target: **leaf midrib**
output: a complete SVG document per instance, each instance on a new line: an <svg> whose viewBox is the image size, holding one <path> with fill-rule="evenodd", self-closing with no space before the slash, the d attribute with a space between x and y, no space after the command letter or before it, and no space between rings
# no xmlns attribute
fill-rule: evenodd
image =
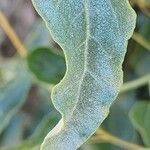
<svg viewBox="0 0 150 150"><path fill-rule="evenodd" d="M85 17L86 23L86 32L87 30L86 35L85 43L84 58L84 66L83 73L80 80L78 89L77 94L75 106L74 106L71 114L68 120L70 120L72 117L76 109L77 104L78 105L81 93L82 84L85 76L88 71L89 73L92 77L93 78L96 80L95 78L88 69L88 61L87 59L89 47L89 41L91 37L93 38L93 35L92 37L91 34L90 25L90 21L89 6L89 0L84 0L84 4L83 2L84 6ZM112 9L112 10L115 14L116 20L117 18L117 16L113 8ZM117 21L118 26L119 28L119 24ZM100 46L104 47L100 44L99 42ZM110 2L111 4L111 1ZM94 39L95 41L95 38Z"/></svg>
<svg viewBox="0 0 150 150"><path fill-rule="evenodd" d="M85 76L86 74L87 71L88 73L87 64L88 66L87 61L88 51L89 47L90 31L90 22L89 7L89 0L84 0L84 5L86 24L86 32L87 30L86 35L85 45L84 56L84 68L83 73L80 80L78 89L77 94L76 100L74 101L76 101L75 106L74 106L71 114L68 120L70 120L72 117L76 109L76 107L78 104L81 93L82 84Z"/></svg>

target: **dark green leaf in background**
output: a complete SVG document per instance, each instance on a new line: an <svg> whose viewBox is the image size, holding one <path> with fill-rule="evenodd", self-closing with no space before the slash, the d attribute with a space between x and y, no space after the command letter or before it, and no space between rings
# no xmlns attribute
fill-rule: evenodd
<svg viewBox="0 0 150 150"><path fill-rule="evenodd" d="M146 101L140 101L142 102L137 102L133 107L130 112L130 119L134 127L138 130L142 137L145 144L145 145L150 146L150 102Z"/></svg>
<svg viewBox="0 0 150 150"><path fill-rule="evenodd" d="M137 138L135 130L130 121L128 115L130 109L133 105L135 101L135 93L131 92L130 92L123 94L119 95L119 96L115 102L113 104L110 110L110 113L108 117L104 122L103 127L104 128L108 131L113 135L122 139L128 141L135 143L137 142ZM122 149L118 147L114 147L114 145L110 145L109 150L122 150Z"/></svg>
<svg viewBox="0 0 150 150"><path fill-rule="evenodd" d="M53 49L49 48L41 47L43 48L38 48L34 50L29 54L28 59L28 64L30 69L38 79L52 84L57 84L63 77L65 73L65 63L64 58L60 55L56 53L55 53Z"/></svg>

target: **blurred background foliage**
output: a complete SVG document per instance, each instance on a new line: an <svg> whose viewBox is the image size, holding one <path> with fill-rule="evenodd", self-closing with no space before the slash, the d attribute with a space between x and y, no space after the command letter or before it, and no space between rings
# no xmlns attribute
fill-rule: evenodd
<svg viewBox="0 0 150 150"><path fill-rule="evenodd" d="M61 117L59 113L54 108L50 99L50 92L53 86L59 82L63 77L65 73L65 62L63 53L58 44L53 41L45 25L33 8L30 0L0 0L0 11L3 12L13 28L23 43L23 49L27 52L22 52L14 46L13 42L7 37L3 29L5 29L0 27L0 150L39 150L42 142L47 133L52 129ZM124 74L124 84L118 97L111 108L109 115L102 125L102 127L106 131L100 130L86 143L79 150L115 150L132 149L150 147L150 0L130 0L130 2L137 13L137 25L134 34L129 43L127 52L123 66ZM0 25L2 26L3 22L0 18Z"/></svg>

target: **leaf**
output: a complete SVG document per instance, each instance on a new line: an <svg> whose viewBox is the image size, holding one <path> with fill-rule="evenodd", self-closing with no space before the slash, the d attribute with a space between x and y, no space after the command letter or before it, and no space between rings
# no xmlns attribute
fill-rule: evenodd
<svg viewBox="0 0 150 150"><path fill-rule="evenodd" d="M21 107L24 103L26 99L26 97L29 91L31 83L30 80L31 79L30 75L26 72L24 67L21 62L17 60L13 60L3 64L2 63L0 67L2 70L2 74L3 78L1 83L0 84L0 124L0 133L4 130L9 123L12 117L19 111ZM21 68L23 69L21 70L17 70ZM19 63L19 68L18 66ZM16 77L17 75L17 79Z"/></svg>
<svg viewBox="0 0 150 150"><path fill-rule="evenodd" d="M9 147L9 149L18 150L31 150L35 148L35 150L39 150L40 149L35 147L38 145L39 145L39 144L44 138L44 137L49 130L54 127L54 126L58 120L58 118L57 118L55 113L52 112L50 113L46 116L44 116L42 120L38 125L32 135L27 138L27 139L15 145L14 144L15 143L10 143L14 145L12 146L14 147ZM8 137L9 141L11 137ZM18 134L18 133L19 132L15 133ZM15 129L14 131L16 131ZM7 142L9 142L8 140ZM7 146L8 148L8 145Z"/></svg>
<svg viewBox="0 0 150 150"><path fill-rule="evenodd" d="M0 129L0 134L4 128L9 122L10 120L14 115L20 108L24 102L29 89L29 85L28 81L22 80L20 78L20 80L14 83L13 83L8 87L4 90L1 90L0 95L0 122L1 120Z"/></svg>
<svg viewBox="0 0 150 150"><path fill-rule="evenodd" d="M142 75L148 74L150 73L150 69L149 64L150 53L146 51L144 51L145 49L141 47L138 47L138 48L140 52L139 54L137 50L136 55L139 55L137 56L139 57L135 56L134 60L135 58L135 65L134 63L135 72L139 75L144 76ZM141 35L145 37L147 41L150 41L150 27L149 29L150 24L150 20L146 18L143 19L145 19L144 21L144 23L145 21L144 26L141 26L140 31L140 33L143 34Z"/></svg>
<svg viewBox="0 0 150 150"><path fill-rule="evenodd" d="M48 114L48 115L44 117L35 130L31 136L25 141L20 145L17 147L19 150L26 149L24 148L29 149L37 145L39 145L39 144L44 138L44 137L49 130L52 129L58 120L55 113L55 116L51 113Z"/></svg>
<svg viewBox="0 0 150 150"><path fill-rule="evenodd" d="M142 137L145 144L145 145L150 146L150 103L146 101L140 101L142 102L137 102L132 108L129 115L130 117L130 119L134 127L138 130Z"/></svg>
<svg viewBox="0 0 150 150"><path fill-rule="evenodd" d="M65 73L65 62L63 57L53 52L55 51L50 48L40 47L42 48L38 48L32 51L32 53L30 53L27 60L28 60L28 65L30 69L35 75L38 79L49 83L54 84L58 83L63 77Z"/></svg>
<svg viewBox="0 0 150 150"><path fill-rule="evenodd" d="M28 50L31 51L38 47L42 47L41 46L43 47L46 46L46 47L50 45L48 44L52 45L52 41L50 40L51 38L47 29L47 27L46 29L44 23L41 19L39 20L38 20L34 23L29 31L28 35L27 35L25 40L25 44Z"/></svg>
<svg viewBox="0 0 150 150"><path fill-rule="evenodd" d="M67 69L65 76L61 82L53 88L52 95L53 103L57 110L62 114L62 118L56 127L46 136L41 149L46 150L74 150L78 148L92 135L108 114L109 108L112 103L116 98L122 83L122 64L126 52L127 42L132 35L135 24L135 20L136 18L135 13L130 6L128 0L118 1L120 0L72 0L33 0L33 3L39 13L46 22L47 27L48 27L53 38L63 49L66 57Z"/></svg>
<svg viewBox="0 0 150 150"><path fill-rule="evenodd" d="M13 147L19 144L21 141L23 137L23 133L24 129L25 118L23 114L19 113L20 114L17 114L12 118L10 123L5 131L3 136L3 140L0 141L2 141L1 144L2 147L6 146L9 147Z"/></svg>
<svg viewBox="0 0 150 150"><path fill-rule="evenodd" d="M0 91L0 123L1 121L0 128L0 134L5 127L6 127L10 120L16 113L24 103L26 96L29 90L29 84L28 80L26 80L22 78L23 79L18 79L18 81L16 81L8 86L8 87Z"/></svg>
<svg viewBox="0 0 150 150"><path fill-rule="evenodd" d="M128 93L121 94L115 101L111 107L109 115L102 124L101 127L113 135L121 139L135 143L139 142L138 139L137 133L133 126L132 125L129 119L128 114L129 111L131 106L132 106L136 99L135 98L135 93L133 92L126 92ZM84 148L80 150L88 150L89 147L89 150L122 150L123 148L118 147L115 145L108 143L104 143L106 142L99 140L101 139L96 139L92 138L92 140L89 140L90 144L89 143L85 143L81 148L83 147Z"/></svg>
<svg viewBox="0 0 150 150"><path fill-rule="evenodd" d="M115 136L125 140L128 141L135 143L137 142L137 138L136 131L132 125L132 124L129 119L128 115L129 111L133 105L136 99L135 98L135 93L133 92L127 92L127 93L119 95L117 99L113 104L110 110L110 113L106 120L103 122L102 127L103 128L110 133ZM109 149L110 150L115 150L122 149L119 147L114 147L114 145L111 145Z"/></svg>

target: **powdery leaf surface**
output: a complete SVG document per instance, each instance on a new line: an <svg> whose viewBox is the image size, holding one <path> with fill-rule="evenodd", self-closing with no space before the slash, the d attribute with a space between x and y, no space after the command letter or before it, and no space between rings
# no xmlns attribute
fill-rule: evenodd
<svg viewBox="0 0 150 150"><path fill-rule="evenodd" d="M41 16L45 20L47 27L48 27L53 38L62 48L65 54L67 69L65 76L61 82L54 87L52 94L53 103L57 110L62 114L62 118L58 124L46 137L42 145L41 149L46 150L74 150L80 147L95 131L106 117L108 114L110 106L117 96L122 83L123 76L122 69L122 64L126 51L128 39L131 37L135 26L136 15L129 4L128 0L53 0L33 0L33 4Z"/></svg>

